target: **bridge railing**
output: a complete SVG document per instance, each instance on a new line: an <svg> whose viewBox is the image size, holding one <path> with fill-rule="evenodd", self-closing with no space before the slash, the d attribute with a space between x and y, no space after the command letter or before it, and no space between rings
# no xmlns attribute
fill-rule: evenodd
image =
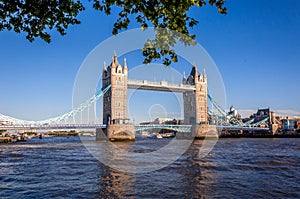
<svg viewBox="0 0 300 199"><path fill-rule="evenodd" d="M145 80L133 80L129 79L128 82L129 85L138 85L143 86L141 85L149 86L153 85L157 86L168 87L183 88L183 89L185 88L191 90L195 89L195 87L194 85L182 84L171 83L163 80L164 81L157 82Z"/></svg>
<svg viewBox="0 0 300 199"><path fill-rule="evenodd" d="M103 124L58 124L40 125L30 125L26 124L24 125L11 125L7 126L3 125L0 126L0 130L8 130L21 129L25 130L36 129L36 130L43 129L82 129L99 128L104 128L107 126Z"/></svg>

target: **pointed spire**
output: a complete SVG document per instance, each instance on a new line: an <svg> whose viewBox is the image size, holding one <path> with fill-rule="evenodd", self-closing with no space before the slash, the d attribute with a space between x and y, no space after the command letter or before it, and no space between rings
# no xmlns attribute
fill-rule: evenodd
<svg viewBox="0 0 300 199"><path fill-rule="evenodd" d="M116 68L116 66L114 60L115 59L113 55L112 59L111 68Z"/></svg>
<svg viewBox="0 0 300 199"><path fill-rule="evenodd" d="M207 82L207 79L206 68L204 68L203 81L206 82Z"/></svg>
<svg viewBox="0 0 300 199"><path fill-rule="evenodd" d="M126 58L124 58L124 70L128 70L126 60Z"/></svg>
<svg viewBox="0 0 300 199"><path fill-rule="evenodd" d="M104 60L103 70L104 71L102 72L107 71L106 62Z"/></svg>
<svg viewBox="0 0 300 199"><path fill-rule="evenodd" d="M190 75L191 76L193 77L191 78L195 78L196 67L193 63L192 69Z"/></svg>
<svg viewBox="0 0 300 199"><path fill-rule="evenodd" d="M199 80L199 76L198 71L196 65L195 68L195 78L194 76L195 82Z"/></svg>
<svg viewBox="0 0 300 199"><path fill-rule="evenodd" d="M185 84L187 83L186 74L184 70L183 76L182 83Z"/></svg>
<svg viewBox="0 0 300 199"><path fill-rule="evenodd" d="M119 65L117 58L116 51L114 51L113 61L116 67L117 66Z"/></svg>

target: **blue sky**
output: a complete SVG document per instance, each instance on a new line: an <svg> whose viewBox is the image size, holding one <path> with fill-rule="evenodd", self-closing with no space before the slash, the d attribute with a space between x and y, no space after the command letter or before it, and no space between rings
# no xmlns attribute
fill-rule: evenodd
<svg viewBox="0 0 300 199"><path fill-rule="evenodd" d="M225 3L228 10L228 15L221 15L217 13L216 8L208 6L201 9L191 9L190 14L199 20L199 24L192 31L197 37L197 41L206 49L217 65L224 81L227 98L227 106L233 105L238 109L254 109L268 107L278 110L292 110L300 112L299 76L300 72L299 62L300 56L300 1L296 0L232 0ZM5 31L0 33L0 52L1 60L0 67L1 75L0 82L1 86L0 113L23 119L44 119L69 110L72 106L72 95L74 82L80 65L91 50L101 42L111 36L111 31L116 15L108 16L90 9L91 5L86 4L87 10L80 14L81 25L71 26L67 31L67 35L63 37L53 31L52 42L48 44L38 39L32 43L27 41L24 34L20 34ZM129 28L138 28L138 24L132 23Z"/></svg>

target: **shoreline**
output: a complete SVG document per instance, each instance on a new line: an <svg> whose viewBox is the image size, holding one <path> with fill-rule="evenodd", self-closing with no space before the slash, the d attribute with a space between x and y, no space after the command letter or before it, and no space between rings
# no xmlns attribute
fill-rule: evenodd
<svg viewBox="0 0 300 199"><path fill-rule="evenodd" d="M286 134L278 135L280 134L277 134L273 135L221 135L218 137L222 139L231 138L300 138L300 134Z"/></svg>

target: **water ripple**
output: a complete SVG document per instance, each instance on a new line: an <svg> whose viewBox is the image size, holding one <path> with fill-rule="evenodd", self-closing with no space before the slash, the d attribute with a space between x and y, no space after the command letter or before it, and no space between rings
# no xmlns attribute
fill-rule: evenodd
<svg viewBox="0 0 300 199"><path fill-rule="evenodd" d="M220 139L214 149L204 158L200 159L197 155L203 141L195 141L191 147L178 160L166 167L150 173L137 174L123 173L112 169L97 161L85 148L78 137L56 138L37 140L31 140L27 143L6 145L1 145L0 156L0 198L300 198L300 172L299 168L300 162L300 139ZM117 144L129 151L141 153L147 153L162 147L169 142L168 140L146 139L140 139L133 143L121 143Z"/></svg>

